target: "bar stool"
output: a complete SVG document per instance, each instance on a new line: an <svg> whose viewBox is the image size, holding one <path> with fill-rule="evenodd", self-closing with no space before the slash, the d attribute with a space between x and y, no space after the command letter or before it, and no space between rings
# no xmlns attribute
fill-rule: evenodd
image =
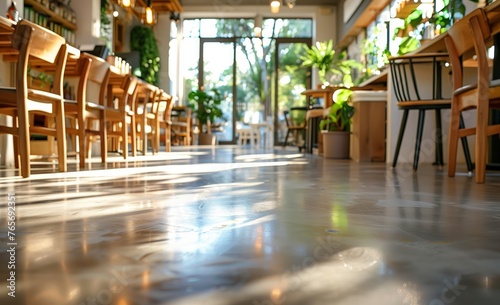
<svg viewBox="0 0 500 305"><path fill-rule="evenodd" d="M435 113L436 127L435 132L435 165L443 165L442 128L441 109L451 109L451 99L443 96L442 90L443 78L446 76L442 72L443 67L449 60L448 55L443 53L422 53L424 54L406 55L390 58L389 63L392 85L397 101L398 108L403 111L403 116L400 128L395 152L392 164L394 168L396 167L409 113L412 109L419 112L415 144L413 167L414 172L418 169L419 158L425 119L425 114L427 110L433 110ZM467 140L463 137L462 144L468 169L472 172L472 165ZM427 84L425 80L431 81L431 84ZM463 119L460 124L463 125ZM426 85L430 85L430 89Z"/></svg>

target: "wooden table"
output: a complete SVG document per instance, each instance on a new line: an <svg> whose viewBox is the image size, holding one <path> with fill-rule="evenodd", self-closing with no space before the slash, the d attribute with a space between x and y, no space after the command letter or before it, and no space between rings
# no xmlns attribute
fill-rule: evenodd
<svg viewBox="0 0 500 305"><path fill-rule="evenodd" d="M324 102L324 107L326 108L330 107L333 103L333 98L332 100L333 93L337 90L343 87L337 87L327 86L323 88L313 89L308 89L302 92L301 94L306 96L310 98L322 98Z"/></svg>

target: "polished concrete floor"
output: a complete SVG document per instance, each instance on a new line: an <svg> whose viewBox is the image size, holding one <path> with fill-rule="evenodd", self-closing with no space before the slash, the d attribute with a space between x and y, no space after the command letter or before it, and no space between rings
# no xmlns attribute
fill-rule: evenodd
<svg viewBox="0 0 500 305"><path fill-rule="evenodd" d="M0 304L55 305L114 304L118 305L181 304L223 305L228 304L268 305L385 304L437 305L442 304L500 304L500 173L488 172L485 185L477 185L461 166L458 177L448 178L442 169L423 163L414 175L409 164L401 164L394 171L386 164L324 159L320 156L299 154L296 149L254 150L222 145L217 148L175 148L172 153L133 158L126 162L115 156L104 169L97 161L84 171L76 171L76 162L70 164L70 173L58 174L55 167L42 162L34 165L34 173L30 179L20 179L13 170L1 169L0 232ZM9 204L15 207L15 228L8 226ZM15 290L15 298L7 294ZM10 271L15 271L13 282Z"/></svg>

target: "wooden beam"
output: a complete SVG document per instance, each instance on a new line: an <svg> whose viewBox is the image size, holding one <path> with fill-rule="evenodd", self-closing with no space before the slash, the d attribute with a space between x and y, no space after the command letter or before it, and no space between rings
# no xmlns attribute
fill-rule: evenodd
<svg viewBox="0 0 500 305"><path fill-rule="evenodd" d="M362 13L351 28L347 32L341 40L337 44L336 49L340 50L347 47L357 36L373 22L386 6L390 4L391 0L373 0L368 6Z"/></svg>

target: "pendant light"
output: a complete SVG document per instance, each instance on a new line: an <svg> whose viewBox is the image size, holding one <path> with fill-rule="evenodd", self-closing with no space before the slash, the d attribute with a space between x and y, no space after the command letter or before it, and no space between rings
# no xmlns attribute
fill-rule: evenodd
<svg viewBox="0 0 500 305"><path fill-rule="evenodd" d="M150 25L154 25L156 22L156 16L151 6L151 0L147 0L147 5L144 10L143 17L142 19L143 23Z"/></svg>
<svg viewBox="0 0 500 305"><path fill-rule="evenodd" d="M279 13L280 8L282 3L281 2L283 1L279 0L270 0L271 13L272 12L274 14Z"/></svg>
<svg viewBox="0 0 500 305"><path fill-rule="evenodd" d="M256 37L261 37L262 31L262 27L263 19L261 15L257 15L254 19L254 32Z"/></svg>
<svg viewBox="0 0 500 305"><path fill-rule="evenodd" d="M127 8L133 8L135 5L135 0L119 0L119 3L122 7Z"/></svg>

